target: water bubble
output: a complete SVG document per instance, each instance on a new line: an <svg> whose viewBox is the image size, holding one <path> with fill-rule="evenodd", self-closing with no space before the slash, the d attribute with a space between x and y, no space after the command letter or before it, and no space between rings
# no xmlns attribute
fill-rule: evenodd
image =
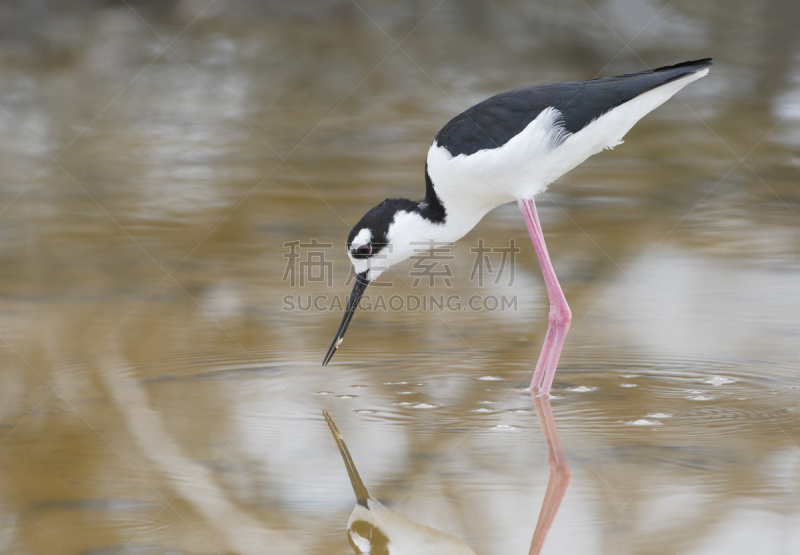
<svg viewBox="0 0 800 555"><path fill-rule="evenodd" d="M493 410L486 408L479 408L477 409L473 409L472 412L483 413L495 412Z"/></svg>
<svg viewBox="0 0 800 555"><path fill-rule="evenodd" d="M580 392L588 392L597 390L597 387L581 386L576 386L568 388L567 387L567 391Z"/></svg>
<svg viewBox="0 0 800 555"><path fill-rule="evenodd" d="M377 412L376 410L364 409L360 409L353 412L360 414L376 414Z"/></svg>
<svg viewBox="0 0 800 555"><path fill-rule="evenodd" d="M698 395L696 396L692 396L688 397L688 399L698 401L707 401L712 400L715 398L710 396L702 395Z"/></svg>
<svg viewBox="0 0 800 555"><path fill-rule="evenodd" d="M623 384L620 384L620 387L627 388L633 388L637 387L637 384L634 384L627 383Z"/></svg>
<svg viewBox="0 0 800 555"><path fill-rule="evenodd" d="M352 399L358 397L354 395L337 395L336 398L343 399Z"/></svg>
<svg viewBox="0 0 800 555"><path fill-rule="evenodd" d="M665 419L670 418L674 415L671 414L665 413L650 413L646 415L646 418Z"/></svg>
<svg viewBox="0 0 800 555"><path fill-rule="evenodd" d="M663 422L652 420L642 419L638 419L638 420L626 422L626 424L630 425L639 426L650 426L661 425Z"/></svg>
<svg viewBox="0 0 800 555"><path fill-rule="evenodd" d="M717 386L735 383L736 380L722 376L713 376L713 377L700 381L700 383L708 384L713 386Z"/></svg>
<svg viewBox="0 0 800 555"><path fill-rule="evenodd" d="M498 376L483 376L476 379L483 381L502 381L502 378Z"/></svg>
<svg viewBox="0 0 800 555"><path fill-rule="evenodd" d="M505 424L500 424L493 426L492 429L505 430L514 430L519 429L519 427Z"/></svg>
<svg viewBox="0 0 800 555"><path fill-rule="evenodd" d="M318 391L313 393L315 395L333 395L333 392L329 391Z"/></svg>
<svg viewBox="0 0 800 555"><path fill-rule="evenodd" d="M351 385L352 388L361 389L365 389L369 387L366 385L358 384L354 384L356 385Z"/></svg>
<svg viewBox="0 0 800 555"><path fill-rule="evenodd" d="M518 388L514 388L514 391L522 393L530 393L531 391L530 387L520 387Z"/></svg>
<svg viewBox="0 0 800 555"><path fill-rule="evenodd" d="M396 381L394 382L383 382L383 385L407 385L410 383L406 381Z"/></svg>
<svg viewBox="0 0 800 555"><path fill-rule="evenodd" d="M413 391L401 391L396 393L399 395L410 395L418 393L419 392Z"/></svg>
<svg viewBox="0 0 800 555"><path fill-rule="evenodd" d="M414 386L423 387L427 386L429 384L422 382L418 383L415 383L413 384Z"/></svg>
<svg viewBox="0 0 800 555"><path fill-rule="evenodd" d="M438 408L438 405L429 404L427 403L405 402L400 402L392 404L399 406L407 407L417 409L423 409Z"/></svg>
<svg viewBox="0 0 800 555"><path fill-rule="evenodd" d="M477 404L495 404L496 402L497 401L487 400L482 400L477 402L479 403Z"/></svg>

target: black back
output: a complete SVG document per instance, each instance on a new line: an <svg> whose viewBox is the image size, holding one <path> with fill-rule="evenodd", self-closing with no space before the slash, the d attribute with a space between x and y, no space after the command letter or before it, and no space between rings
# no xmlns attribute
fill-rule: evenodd
<svg viewBox="0 0 800 555"><path fill-rule="evenodd" d="M546 108L553 107L562 113L564 127L571 133L576 133L597 117L643 93L693 72L713 64L709 58L639 72L580 82L547 84L527 86L498 94L470 108L454 118L440 130L436 137L437 144L447 149L453 157L463 154L470 155L480 150L498 148L518 134Z"/></svg>

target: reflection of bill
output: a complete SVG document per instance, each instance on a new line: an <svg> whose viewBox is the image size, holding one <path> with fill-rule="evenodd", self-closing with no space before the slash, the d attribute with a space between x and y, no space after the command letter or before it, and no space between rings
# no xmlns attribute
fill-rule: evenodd
<svg viewBox="0 0 800 555"><path fill-rule="evenodd" d="M328 412L322 411L333 435L345 464L357 502L348 522L348 538L351 546L357 554L384 555L475 555L474 551L458 539L432 528L420 525L392 511L370 496L359 475L345 442ZM533 401L548 449L550 474L547 488L528 555L537 555L541 552L548 532L552 526L570 482L570 473L559 437L549 399L533 395Z"/></svg>
<svg viewBox="0 0 800 555"><path fill-rule="evenodd" d="M543 547L546 536L554 521L570 483L570 472L558 433L548 397L537 396L533 394L533 401L548 449L548 459L550 471L549 481L532 541L529 555L536 555L540 553Z"/></svg>
<svg viewBox="0 0 800 555"><path fill-rule="evenodd" d="M357 502L348 522L348 538L351 546L357 554L384 555L476 555L474 551L458 539L435 529L420 525L392 511L370 496L359 475L354 463L341 435L329 414L324 410L325 418L332 432L347 469Z"/></svg>

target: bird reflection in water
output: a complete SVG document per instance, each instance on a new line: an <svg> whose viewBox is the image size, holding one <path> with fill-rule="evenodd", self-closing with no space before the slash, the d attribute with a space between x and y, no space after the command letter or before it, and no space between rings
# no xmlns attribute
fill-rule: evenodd
<svg viewBox="0 0 800 555"><path fill-rule="evenodd" d="M326 420L332 432L345 464L356 498L356 505L348 521L348 539L355 552L359 554L384 555L475 555L474 551L458 539L435 529L420 525L387 508L381 503L370 496L360 477L347 447L335 424L327 411L323 411Z"/></svg>
<svg viewBox="0 0 800 555"><path fill-rule="evenodd" d="M356 554L384 555L475 555L475 551L458 539L435 529L418 524L389 509L370 496L360 477L349 451L329 412L322 411L336 442L346 467L356 498L356 505L348 521L348 540ZM554 521L570 482L570 473L559 437L549 400L543 397L532 396L534 405L548 449L550 473L547 489L532 540L529 555L536 555L541 552L548 532Z"/></svg>

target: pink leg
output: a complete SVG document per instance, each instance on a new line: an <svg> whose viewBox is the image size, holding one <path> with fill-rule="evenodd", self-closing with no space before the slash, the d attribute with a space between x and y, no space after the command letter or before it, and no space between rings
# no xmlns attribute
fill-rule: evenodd
<svg viewBox="0 0 800 555"><path fill-rule="evenodd" d="M550 303L549 320L547 332L542 350L531 383L531 391L541 388L541 395L548 397L562 349L571 320L571 312L550 261L534 201L530 199L517 201L526 222L527 227L540 263Z"/></svg>

